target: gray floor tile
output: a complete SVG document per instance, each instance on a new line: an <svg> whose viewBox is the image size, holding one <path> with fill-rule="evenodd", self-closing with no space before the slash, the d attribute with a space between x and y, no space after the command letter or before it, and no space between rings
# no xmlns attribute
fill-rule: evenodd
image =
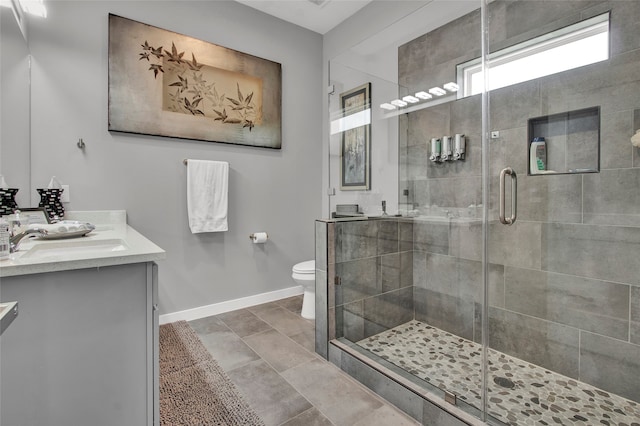
<svg viewBox="0 0 640 426"><path fill-rule="evenodd" d="M296 314L300 314L301 313L303 297L302 295L298 295L284 299L278 301L278 305Z"/></svg>
<svg viewBox="0 0 640 426"><path fill-rule="evenodd" d="M258 333L272 329L271 326L260 319L253 313L246 309L242 309L225 313L215 316L223 322L232 330L241 337L243 337Z"/></svg>
<svg viewBox="0 0 640 426"><path fill-rule="evenodd" d="M229 376L243 394L250 405L263 420L267 426L279 425L295 417L311 408L311 404L272 368L263 360L257 360L229 372Z"/></svg>
<svg viewBox="0 0 640 426"><path fill-rule="evenodd" d="M312 322L311 320L307 320L296 314L288 310L278 306L271 309L267 309L257 312L256 315L261 319L266 322L279 331L288 336L296 335L307 330Z"/></svg>
<svg viewBox="0 0 640 426"><path fill-rule="evenodd" d="M272 301L274 302L270 302L258 305L252 306L245 309L247 309L252 312L256 314L258 314L261 312L275 308L281 306L277 303L280 301Z"/></svg>
<svg viewBox="0 0 640 426"><path fill-rule="evenodd" d="M282 372L282 376L290 383L330 420L337 425L352 425L370 413L383 405L382 400L351 379L335 366L321 360L314 360Z"/></svg>
<svg viewBox="0 0 640 426"><path fill-rule="evenodd" d="M246 337L244 340L257 354L271 365L276 371L281 372L315 358L311 353L303 348L290 338L275 330L273 329Z"/></svg>
<svg viewBox="0 0 640 426"><path fill-rule="evenodd" d="M210 317L207 317L195 320L189 322L189 325L193 328L196 333L200 335L207 334L215 332L224 331L229 331L229 327L225 324L218 318L214 316Z"/></svg>
<svg viewBox="0 0 640 426"><path fill-rule="evenodd" d="M289 298L190 322L205 346L244 395L246 399L268 426L351 426L355 424L368 425L412 425L412 419L368 390L332 364L315 354L315 323L299 316L303 296Z"/></svg>
<svg viewBox="0 0 640 426"><path fill-rule="evenodd" d="M241 338L231 331L224 332L216 332L199 336L203 344L207 348L214 358L225 371L229 371L242 366L250 362L260 358Z"/></svg>
<svg viewBox="0 0 640 426"><path fill-rule="evenodd" d="M314 407L295 417L286 422L281 426L331 426L334 424L326 418L323 414Z"/></svg>
<svg viewBox="0 0 640 426"><path fill-rule="evenodd" d="M313 327L308 329L300 333L289 336L290 338L310 352L315 353L315 335Z"/></svg>

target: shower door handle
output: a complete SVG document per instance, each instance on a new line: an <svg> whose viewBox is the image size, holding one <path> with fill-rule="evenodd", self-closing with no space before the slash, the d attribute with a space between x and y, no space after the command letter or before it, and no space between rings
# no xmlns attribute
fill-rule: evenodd
<svg viewBox="0 0 640 426"><path fill-rule="evenodd" d="M501 223L507 225L511 225L516 222L517 212L517 176L515 171L510 167L505 167L500 173L500 194L499 217ZM505 207L506 201L505 186L506 175L510 176L512 181L511 186L512 191L511 198L511 215L509 218L505 217Z"/></svg>

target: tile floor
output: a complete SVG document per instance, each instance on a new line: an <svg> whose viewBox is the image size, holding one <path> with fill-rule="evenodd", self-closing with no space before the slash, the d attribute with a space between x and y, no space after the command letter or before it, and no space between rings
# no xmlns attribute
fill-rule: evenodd
<svg viewBox="0 0 640 426"><path fill-rule="evenodd" d="M314 352L314 322L300 317L302 295L193 321L191 325L209 351L245 396L247 401L267 425L306 426L324 425L347 426L358 425L377 426L389 426L420 425L414 420Z"/></svg>

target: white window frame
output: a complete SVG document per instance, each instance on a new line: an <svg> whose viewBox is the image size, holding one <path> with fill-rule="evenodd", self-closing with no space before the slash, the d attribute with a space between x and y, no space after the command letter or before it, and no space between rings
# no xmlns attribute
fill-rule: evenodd
<svg viewBox="0 0 640 426"><path fill-rule="evenodd" d="M594 17L498 51L489 54L489 75L488 90L492 90L560 72L609 59L610 55L609 21L610 13L608 12ZM600 52L600 58L589 62L580 61L580 58L576 58L577 62L560 69L551 69L541 62L534 75L506 83L491 78L491 69L500 67L502 65L512 64L520 60L527 59L539 54L543 54L601 34L606 34L606 52ZM458 98L474 95L482 92L482 87L473 87L472 80L474 76L481 76L483 71L480 57L457 66L457 80L461 89L458 93Z"/></svg>

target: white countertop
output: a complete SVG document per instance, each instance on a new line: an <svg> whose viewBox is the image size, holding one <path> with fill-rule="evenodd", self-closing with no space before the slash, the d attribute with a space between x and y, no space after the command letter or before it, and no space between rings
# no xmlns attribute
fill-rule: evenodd
<svg viewBox="0 0 640 426"><path fill-rule="evenodd" d="M9 259L0 260L0 277L4 277L89 268L154 261L164 259L166 255L165 251L126 224L126 211L89 211L87 212L68 212L65 216L65 220L75 220L89 222L97 226L94 230L85 236L71 239L46 239L35 238L23 240L19 247L19 251L11 254ZM32 256L37 250L40 255Z"/></svg>

